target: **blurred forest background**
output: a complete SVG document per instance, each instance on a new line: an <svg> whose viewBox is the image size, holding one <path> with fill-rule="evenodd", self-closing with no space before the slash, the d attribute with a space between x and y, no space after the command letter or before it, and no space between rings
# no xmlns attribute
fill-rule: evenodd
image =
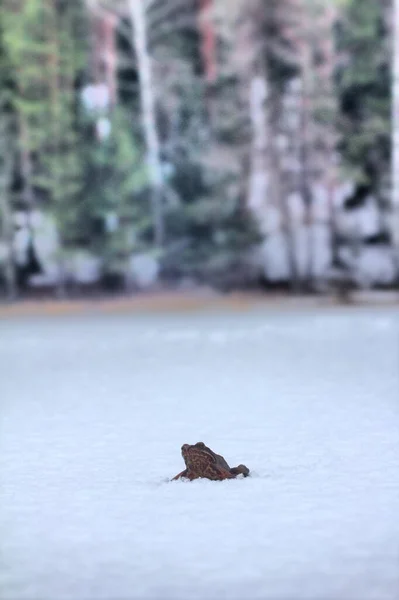
<svg viewBox="0 0 399 600"><path fill-rule="evenodd" d="M11 298L45 291L60 296L93 292L121 292L172 286L184 289L206 284L221 289L279 289L296 292L325 292L337 284L364 288L397 286L399 274L398 233L391 152L394 127L392 115L395 13L391 0L0 0L0 295Z"/></svg>

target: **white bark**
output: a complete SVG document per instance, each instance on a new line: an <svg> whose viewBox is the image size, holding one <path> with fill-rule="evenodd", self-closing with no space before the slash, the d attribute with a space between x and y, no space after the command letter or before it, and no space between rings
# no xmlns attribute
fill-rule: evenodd
<svg viewBox="0 0 399 600"><path fill-rule="evenodd" d="M151 61L148 49L147 20L147 11L153 4L152 0L125 0L126 4L109 0L103 3L98 0L86 0L89 10L107 12L111 10L117 11L123 4L127 7L132 25L133 33L132 44L136 54L137 66L140 84L141 116L143 131L147 152L147 163L149 170L151 189L151 204L154 232L154 241L157 246L162 246L164 242L164 229L162 203L163 202L164 182L160 153L160 143L157 130L154 85Z"/></svg>
<svg viewBox="0 0 399 600"><path fill-rule="evenodd" d="M160 144L156 124L155 97L150 55L148 49L145 4L145 0L128 0L128 6L133 27L133 44L135 48L140 85L140 91L143 131L147 148L147 161L149 169L152 189L152 208L154 223L154 236L156 245L163 246L164 239L162 207L163 191L163 178L160 154Z"/></svg>
<svg viewBox="0 0 399 600"><path fill-rule="evenodd" d="M392 237L399 278L399 0L394 0L393 5L393 78L392 101L392 201L392 209L393 213L392 217L391 226Z"/></svg>
<svg viewBox="0 0 399 600"><path fill-rule="evenodd" d="M257 217L260 229L264 234L268 234L267 213L268 191L268 172L267 157L268 149L267 122L265 110L265 106L267 99L267 84L264 78L260 76L254 76L250 85L250 114L252 125L251 171L249 181L248 206Z"/></svg>
<svg viewBox="0 0 399 600"><path fill-rule="evenodd" d="M268 83L265 76L254 75L250 83L250 114L252 126L251 155L251 168L249 181L248 206L255 215L261 232L265 237L267 246L269 237L279 235L280 230L284 232L291 282L295 290L298 282L298 272L294 239L291 220L286 199L280 185L280 167L278 155L272 141L274 137L272 127L272 120L269 110L269 98ZM273 213L278 216L277 221L271 217ZM268 264L265 271L268 272Z"/></svg>

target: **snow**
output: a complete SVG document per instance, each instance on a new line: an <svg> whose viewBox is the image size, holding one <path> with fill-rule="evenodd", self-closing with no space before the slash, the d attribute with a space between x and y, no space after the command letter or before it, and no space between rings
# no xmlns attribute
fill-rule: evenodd
<svg viewBox="0 0 399 600"><path fill-rule="evenodd" d="M277 232L270 234L267 239L262 245L260 255L264 262L264 273L270 281L280 281L289 280L290 273L287 241L286 236L282 231L277 231Z"/></svg>
<svg viewBox="0 0 399 600"><path fill-rule="evenodd" d="M363 248L355 264L355 270L356 280L361 286L366 287L376 283L386 285L391 285L395 282L396 274L396 267L394 258L392 248L387 245L380 247Z"/></svg>
<svg viewBox="0 0 399 600"><path fill-rule="evenodd" d="M378 234L381 230L381 211L378 206L378 202L376 198L369 196L363 205L358 208L339 212L338 225L340 233L349 237L358 235L363 238L370 237Z"/></svg>
<svg viewBox="0 0 399 600"><path fill-rule="evenodd" d="M84 88L82 95L82 99L86 108L89 112L106 111L110 103L110 91L108 87L105 83L98 83L100 84L89 85Z"/></svg>
<svg viewBox="0 0 399 600"><path fill-rule="evenodd" d="M297 225L293 235L293 242L295 249L296 265L301 276L306 276L309 267L308 262L308 258L309 242L314 250L312 260L312 271L314 276L319 277L325 276L331 263L331 250L330 233L328 227L322 224L315 224L309 233L309 227L302 225ZM264 265L264 273L270 281L288 281L290 278L290 270L287 240L286 235L281 231L271 233L263 244L260 253L260 260L262 260ZM311 240L308 239L311 234Z"/></svg>
<svg viewBox="0 0 399 600"><path fill-rule="evenodd" d="M0 370L1 392L0 433L0 551L2 559L0 597L9 600L192 599L397 600L399 587L399 406L399 317L393 310L334 311L292 314L285 311L219 314L213 312L179 315L113 315L0 321ZM253 477L223 482L167 482L183 468L179 446L202 440L232 464L247 463Z"/></svg>
<svg viewBox="0 0 399 600"><path fill-rule="evenodd" d="M129 275L130 275L134 283L141 289L153 286L156 282L159 276L160 267L159 263L155 257L148 254L143 253L141 254L133 254L130 259L129 263L130 271Z"/></svg>
<svg viewBox="0 0 399 600"><path fill-rule="evenodd" d="M101 276L101 260L93 254L87 251L77 251L70 256L68 267L67 267L70 272L71 277L76 283L88 284L98 282Z"/></svg>

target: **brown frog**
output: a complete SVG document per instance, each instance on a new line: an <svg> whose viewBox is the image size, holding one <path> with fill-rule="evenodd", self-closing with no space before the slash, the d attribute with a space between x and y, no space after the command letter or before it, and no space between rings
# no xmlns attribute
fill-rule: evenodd
<svg viewBox="0 0 399 600"><path fill-rule="evenodd" d="M238 475L249 476L249 469L244 465L239 465L238 467L230 468L224 457L215 453L202 442L198 442L194 445L184 444L181 449L183 458L186 465L186 469L173 478L172 481L182 478L186 478L190 480L201 478L206 478L212 480L223 480L236 478Z"/></svg>

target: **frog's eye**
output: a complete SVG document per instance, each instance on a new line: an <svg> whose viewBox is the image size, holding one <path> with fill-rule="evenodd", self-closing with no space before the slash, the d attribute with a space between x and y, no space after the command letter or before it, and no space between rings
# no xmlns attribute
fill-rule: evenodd
<svg viewBox="0 0 399 600"><path fill-rule="evenodd" d="M198 442L197 441L196 446L200 448L205 448L205 444L202 442Z"/></svg>

